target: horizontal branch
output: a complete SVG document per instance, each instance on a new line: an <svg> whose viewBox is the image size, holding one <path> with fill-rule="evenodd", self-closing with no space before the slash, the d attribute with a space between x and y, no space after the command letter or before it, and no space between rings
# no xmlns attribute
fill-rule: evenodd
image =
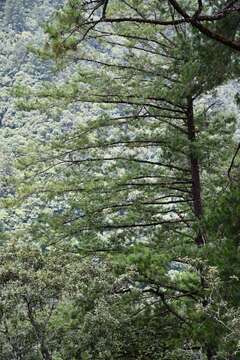
<svg viewBox="0 0 240 360"><path fill-rule="evenodd" d="M156 162L148 160L135 159L120 157L108 157L104 158L92 158L77 160L71 160L73 161L67 160L62 161L65 162L69 162L74 164L78 163L91 162L97 161L95 162L102 161L117 161L117 160L129 162L133 162L146 164L153 165L161 166L169 168L172 170L173 169L184 172L190 172L190 169L188 169L169 164L165 164L160 162Z"/></svg>
<svg viewBox="0 0 240 360"><path fill-rule="evenodd" d="M79 233L79 232L90 231L102 231L106 230L123 229L130 229L148 227L154 227L162 225L173 225L181 223L189 222L193 222L193 219L185 219L184 221L180 219L179 220L175 219L177 220L165 220L147 223L136 223L116 224L106 224L98 225L91 227L87 227L80 229L76 232L73 233L75 234L70 234L68 235L73 235Z"/></svg>

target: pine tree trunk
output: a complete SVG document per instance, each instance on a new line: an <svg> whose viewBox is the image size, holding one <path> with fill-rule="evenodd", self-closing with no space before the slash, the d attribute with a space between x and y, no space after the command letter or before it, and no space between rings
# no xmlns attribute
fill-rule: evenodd
<svg viewBox="0 0 240 360"><path fill-rule="evenodd" d="M196 133L194 121L193 104L192 97L188 97L187 112L187 120L188 138L190 142L190 165L191 169L192 189L193 208L194 214L199 221L201 220L203 215L203 211L201 195L200 170L198 156L195 149L196 137ZM203 234L201 230L199 230L197 236L195 240L197 245L200 246L204 245L205 242Z"/></svg>

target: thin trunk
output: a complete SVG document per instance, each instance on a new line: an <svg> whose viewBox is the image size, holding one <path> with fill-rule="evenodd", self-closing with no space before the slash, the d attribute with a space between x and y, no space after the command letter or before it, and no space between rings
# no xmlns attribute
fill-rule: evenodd
<svg viewBox="0 0 240 360"><path fill-rule="evenodd" d="M200 171L198 156L195 149L196 137L196 133L194 121L193 105L193 101L191 97L188 97L187 123L188 133L188 138L190 141L190 164L191 168L192 188L193 210L196 217L198 221L201 221L203 215L203 211L201 194ZM195 241L198 246L201 246L205 244L204 236L201 230L199 230Z"/></svg>
<svg viewBox="0 0 240 360"><path fill-rule="evenodd" d="M52 358L50 354L46 345L45 344L44 340L42 338L41 345L41 352L44 360L52 360Z"/></svg>
<svg viewBox="0 0 240 360"><path fill-rule="evenodd" d="M214 355L216 354L210 349L212 348L208 348L206 352L207 356L207 360L212 360Z"/></svg>
<svg viewBox="0 0 240 360"><path fill-rule="evenodd" d="M44 330L40 327L38 323L35 319L33 313L31 303L26 297L25 299L27 307L28 316L31 324L35 332L35 333L40 345L40 351L43 359L46 360L52 360L52 357L48 349L47 345L45 341L45 337Z"/></svg>

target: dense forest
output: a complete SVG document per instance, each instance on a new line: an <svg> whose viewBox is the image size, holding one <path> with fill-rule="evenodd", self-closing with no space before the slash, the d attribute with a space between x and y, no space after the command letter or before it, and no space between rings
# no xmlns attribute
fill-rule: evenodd
<svg viewBox="0 0 240 360"><path fill-rule="evenodd" d="M0 0L0 137L1 141L0 168L0 360L240 360L240 81L240 0Z"/></svg>

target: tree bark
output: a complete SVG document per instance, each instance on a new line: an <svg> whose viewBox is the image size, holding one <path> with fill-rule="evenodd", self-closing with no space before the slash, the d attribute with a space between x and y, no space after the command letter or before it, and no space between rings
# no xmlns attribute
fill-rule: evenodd
<svg viewBox="0 0 240 360"><path fill-rule="evenodd" d="M199 162L195 147L196 139L196 132L194 120L193 103L192 97L190 95L187 100L187 122L188 138L190 142L190 166L191 170L192 188L191 188L193 203L193 211L198 221L201 221L203 214L203 210L201 194L200 170ZM203 234L201 230L199 230L197 235L195 241L198 246L204 245L205 241Z"/></svg>

